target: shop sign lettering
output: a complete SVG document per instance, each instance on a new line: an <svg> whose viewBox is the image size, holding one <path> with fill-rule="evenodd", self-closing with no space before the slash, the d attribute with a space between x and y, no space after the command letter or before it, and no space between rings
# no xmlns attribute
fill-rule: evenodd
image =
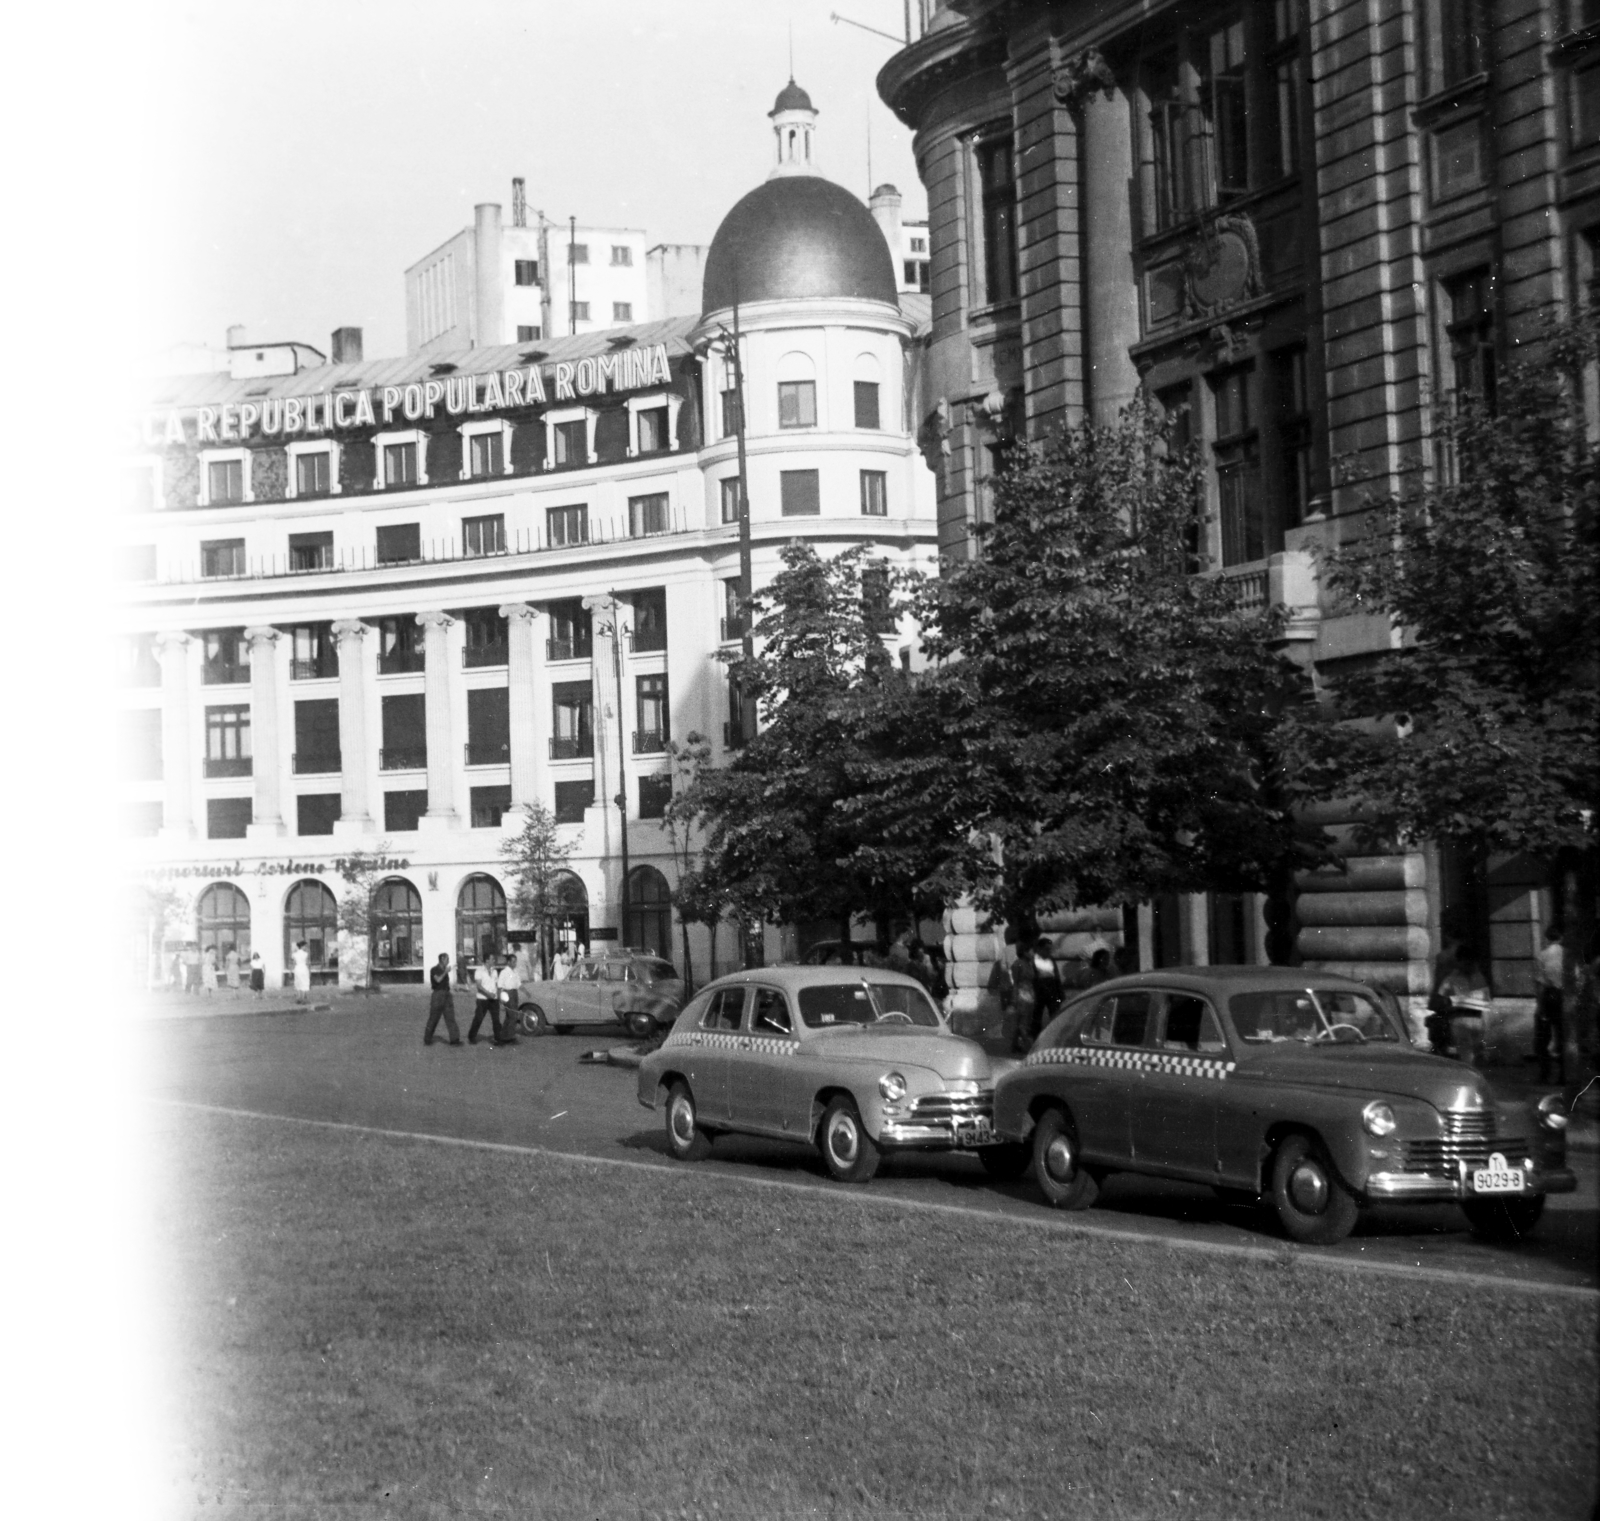
<svg viewBox="0 0 1600 1521"><path fill-rule="evenodd" d="M347 870L401 871L409 868L409 859L391 857L336 858L330 861L305 860L261 861L249 867L241 861L151 867L145 874L149 877L162 880L200 877L207 878L234 878L252 875L260 877L286 875L305 876L331 874L343 875Z"/></svg>

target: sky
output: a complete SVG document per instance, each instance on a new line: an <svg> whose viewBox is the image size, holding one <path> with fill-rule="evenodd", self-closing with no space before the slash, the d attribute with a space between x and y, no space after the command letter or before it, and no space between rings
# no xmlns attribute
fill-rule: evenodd
<svg viewBox="0 0 1600 1521"><path fill-rule="evenodd" d="M403 269L472 221L476 202L501 201L509 220L511 178L525 177L529 203L555 220L643 227L652 241L707 243L731 204L765 177L774 157L767 113L788 76L791 29L795 77L819 108L818 165L864 200L873 182L897 184L908 219L926 216L908 132L878 100L873 80L896 43L829 17L834 13L900 36L903 0L399 0L304 0L199 5L153 0L135 8L131 136L141 297L125 314L134 351L153 358L178 343L220 346L229 325L244 324L248 341L297 338L325 349L335 326L363 327L368 358L404 352Z"/></svg>

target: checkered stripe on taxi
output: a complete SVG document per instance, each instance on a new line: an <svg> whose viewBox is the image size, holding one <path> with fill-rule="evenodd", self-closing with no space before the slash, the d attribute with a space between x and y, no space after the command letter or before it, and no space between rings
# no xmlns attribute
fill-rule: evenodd
<svg viewBox="0 0 1600 1521"><path fill-rule="evenodd" d="M1073 1064L1153 1071L1177 1075L1224 1079L1235 1069L1235 1063L1228 1059L1141 1050L1058 1047L1031 1052L1025 1059L1025 1065Z"/></svg>
<svg viewBox="0 0 1600 1521"><path fill-rule="evenodd" d="M773 1037L743 1035L736 1032L693 1030L670 1034L663 1047L696 1046L703 1048L740 1050L775 1056L789 1056L798 1053L800 1042L796 1040Z"/></svg>

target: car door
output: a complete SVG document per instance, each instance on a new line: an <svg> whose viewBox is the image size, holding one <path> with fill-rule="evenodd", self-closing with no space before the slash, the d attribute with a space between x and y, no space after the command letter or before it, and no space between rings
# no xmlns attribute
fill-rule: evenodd
<svg viewBox="0 0 1600 1521"><path fill-rule="evenodd" d="M731 1058L743 1036L741 1027L748 988L740 985L722 989L713 994L697 1028L690 1032L689 1043L696 1048L693 1059L696 1075L692 1092L700 1118L711 1123L727 1123L731 1117L729 1083Z"/></svg>
<svg viewBox="0 0 1600 1521"><path fill-rule="evenodd" d="M622 1022L628 1010L639 1005L637 984L633 981L628 963L619 961L609 961L601 964L601 977L597 987L597 1018L603 1021L609 1018Z"/></svg>
<svg viewBox="0 0 1600 1521"><path fill-rule="evenodd" d="M1073 1048L1063 1048L1063 1056L1070 1055L1062 1070L1061 1091L1076 1119L1081 1149L1092 1159L1123 1166L1131 1158L1130 1108L1139 1082L1146 1039L1152 1020L1154 997L1149 990L1133 989L1106 996L1085 1023Z"/></svg>
<svg viewBox="0 0 1600 1521"><path fill-rule="evenodd" d="M1216 1174L1218 1105L1221 1085L1232 1065L1220 1019L1209 1000L1198 994L1169 990L1162 993L1151 1026L1149 1048L1142 1062L1140 1081L1135 1085L1130 1112L1133 1165L1200 1181L1214 1181Z"/></svg>
<svg viewBox="0 0 1600 1521"><path fill-rule="evenodd" d="M585 957L576 963L566 979L554 984L556 1009L551 1015L551 1022L563 1025L595 1022L600 1019L599 1000L599 964L592 959Z"/></svg>
<svg viewBox="0 0 1600 1521"><path fill-rule="evenodd" d="M798 1049L793 1013L781 988L755 983L745 1011L745 1024L738 1042L728 1057L730 1114L736 1124L784 1134L786 1080Z"/></svg>

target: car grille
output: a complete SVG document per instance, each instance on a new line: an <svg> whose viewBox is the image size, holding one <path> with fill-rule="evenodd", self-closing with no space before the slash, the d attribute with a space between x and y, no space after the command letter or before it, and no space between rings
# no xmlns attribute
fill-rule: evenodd
<svg viewBox="0 0 1600 1521"><path fill-rule="evenodd" d="M1403 1168L1406 1172L1454 1175L1462 1162L1476 1169L1486 1165L1492 1152L1499 1152L1512 1160L1529 1154L1529 1142L1523 1137L1497 1137L1494 1114L1490 1111L1452 1112L1444 1113L1444 1133L1441 1137L1422 1140L1409 1140L1405 1143Z"/></svg>
<svg viewBox="0 0 1600 1521"><path fill-rule="evenodd" d="M941 1121L959 1119L992 1118L994 1105L993 1091L989 1090L975 1095L946 1093L921 1097L914 1105L912 1119L920 1121Z"/></svg>

